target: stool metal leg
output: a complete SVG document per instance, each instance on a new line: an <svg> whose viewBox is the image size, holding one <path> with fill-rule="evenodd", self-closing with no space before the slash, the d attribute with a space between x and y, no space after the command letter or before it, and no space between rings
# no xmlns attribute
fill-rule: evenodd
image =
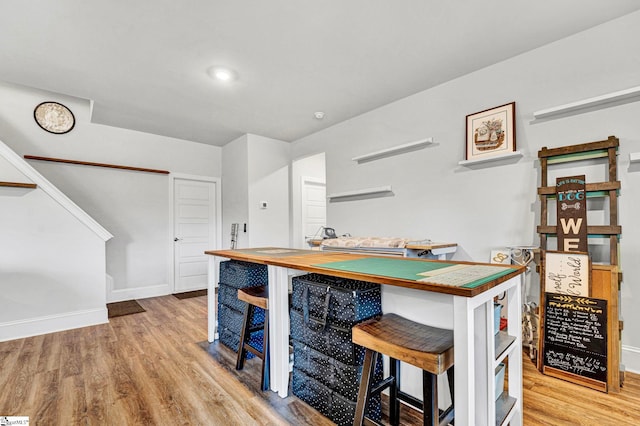
<svg viewBox="0 0 640 426"><path fill-rule="evenodd" d="M242 370L244 366L244 363L246 355L245 342L250 335L249 329L251 325L251 319L253 311L253 305L247 304L244 317L239 346L237 353L236 370Z"/></svg>
<svg viewBox="0 0 640 426"><path fill-rule="evenodd" d="M449 388L451 397L452 405L454 404L454 393L455 395L454 388L454 367L456 366L451 366L447 371L447 377L449 385Z"/></svg>
<svg viewBox="0 0 640 426"><path fill-rule="evenodd" d="M400 387L400 361L390 357L390 364L389 362L390 372L390 376L394 377L394 383L390 386L389 393L389 421L392 426L398 426L400 423L400 401L398 398L398 391Z"/></svg>
<svg viewBox="0 0 640 426"><path fill-rule="evenodd" d="M437 426L439 423L438 396L437 387L437 375L435 375L423 370L423 424L426 426Z"/></svg>
<svg viewBox="0 0 640 426"><path fill-rule="evenodd" d="M353 425L356 426L360 426L363 424L366 411L371 393L372 388L375 384L373 382L375 370L375 365L378 357L378 353L369 349L366 349L364 359L361 380L358 395Z"/></svg>
<svg viewBox="0 0 640 426"><path fill-rule="evenodd" d="M269 367L269 335L268 331L269 327L268 314L268 310L265 310L265 316L263 332L262 362L262 390L265 391L269 389L269 374L270 376Z"/></svg>

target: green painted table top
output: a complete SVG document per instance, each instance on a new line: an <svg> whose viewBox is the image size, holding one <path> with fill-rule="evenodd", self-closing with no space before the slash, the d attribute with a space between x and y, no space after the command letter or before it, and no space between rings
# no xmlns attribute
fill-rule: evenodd
<svg viewBox="0 0 640 426"><path fill-rule="evenodd" d="M318 267L349 272L362 273L387 277L433 283L468 288L473 288L513 272L512 268L494 265L460 264L456 263L412 261L405 259L371 257L345 261L330 262L313 265Z"/></svg>

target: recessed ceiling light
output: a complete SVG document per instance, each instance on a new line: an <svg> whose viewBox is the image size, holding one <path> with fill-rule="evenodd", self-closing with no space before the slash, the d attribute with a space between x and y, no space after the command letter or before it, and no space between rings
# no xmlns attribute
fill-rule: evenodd
<svg viewBox="0 0 640 426"><path fill-rule="evenodd" d="M314 113L314 117L318 120L322 120L324 118L325 114L323 111L318 111Z"/></svg>
<svg viewBox="0 0 640 426"><path fill-rule="evenodd" d="M212 67L207 70L210 77L216 80L223 82L229 82L233 81L237 79L237 74L232 70L228 68L220 67Z"/></svg>

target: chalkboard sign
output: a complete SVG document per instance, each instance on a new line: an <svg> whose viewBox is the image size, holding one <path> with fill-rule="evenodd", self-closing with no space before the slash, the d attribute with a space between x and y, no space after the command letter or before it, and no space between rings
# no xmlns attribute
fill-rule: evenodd
<svg viewBox="0 0 640 426"><path fill-rule="evenodd" d="M546 375L555 370L560 372L559 377L569 380L573 378L582 379L576 381L593 388L606 391L607 373L607 301L601 299L546 293L545 302L544 343L543 369Z"/></svg>

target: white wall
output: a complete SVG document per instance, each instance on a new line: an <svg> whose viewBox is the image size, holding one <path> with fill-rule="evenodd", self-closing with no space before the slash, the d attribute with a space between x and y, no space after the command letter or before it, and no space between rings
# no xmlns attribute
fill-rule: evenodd
<svg viewBox="0 0 640 426"><path fill-rule="evenodd" d="M170 293L172 279L171 268L173 255L172 226L170 220L169 177L165 175L92 167L33 161L32 165L71 199L115 236L106 244L107 272L112 278L108 301L146 297ZM166 170L176 173L213 177L221 176L221 148L192 142L90 123L90 105L88 101L43 91L0 82L0 138L21 156L25 154ZM39 128L33 120L33 108L44 100L58 101L68 106L75 114L76 126L71 132L63 135L50 134Z"/></svg>
<svg viewBox="0 0 640 426"><path fill-rule="evenodd" d="M223 192L223 247L229 247L231 224L236 222L240 224L237 248L268 246L289 246L289 177L290 143L251 134L247 134L223 146L223 174L222 178ZM262 200L268 203L266 209L260 208Z"/></svg>
<svg viewBox="0 0 640 426"><path fill-rule="evenodd" d="M106 322L107 318L105 286L105 240L72 214L57 200L53 198L40 186L35 189L0 187L0 307L0 341ZM26 183L34 182L0 155L0 181Z"/></svg>
<svg viewBox="0 0 640 426"><path fill-rule="evenodd" d="M243 226L249 221L248 204L248 135L244 135L239 138L225 145L222 149L222 155L224 159L222 163L222 214L223 218L222 235L222 244L223 248L229 248L231 239L230 234L232 223L239 223L239 228L236 248L244 248L249 247L248 227L246 233Z"/></svg>
<svg viewBox="0 0 640 426"><path fill-rule="evenodd" d="M606 139L610 134L620 138L618 177L622 184L619 213L622 226L621 257L624 279L622 287L623 341L623 361L631 371L640 371L640 310L634 308L640 301L635 287L640 280L640 264L635 261L640 251L640 230L633 215L640 207L640 169L629 165L628 153L640 151L640 101L544 122L532 123L534 111L640 85L640 13L635 13L390 104L294 142L291 157L298 158L325 150L327 166L327 194L391 184L393 197L328 204L327 221L341 233L348 232L355 235L401 236L458 242L459 248L454 258L460 260L488 261L491 248L520 244L537 244L539 165L536 154L543 146L556 147ZM465 157L465 115L514 101L516 102L517 149L523 152L522 158L468 167L457 165ZM353 157L430 136L437 142L423 150L361 164L350 161ZM528 297L537 298L538 288L534 285Z"/></svg>
<svg viewBox="0 0 640 426"><path fill-rule="evenodd" d="M274 246L279 247L288 246L289 242L289 179L290 143L255 135L248 135L249 146L248 159L248 175L249 179L248 194L248 209L250 230L249 237L249 246L254 247ZM260 208L262 201L267 203L267 209Z"/></svg>

